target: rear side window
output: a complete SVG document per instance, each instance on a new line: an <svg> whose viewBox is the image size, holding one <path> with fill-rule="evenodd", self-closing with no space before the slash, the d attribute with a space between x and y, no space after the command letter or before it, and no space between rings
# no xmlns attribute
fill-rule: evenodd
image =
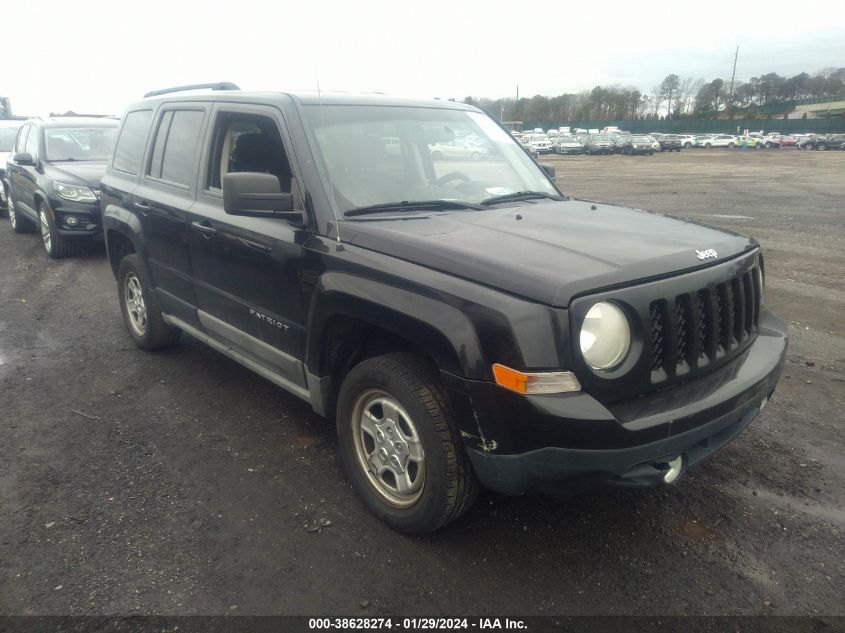
<svg viewBox="0 0 845 633"><path fill-rule="evenodd" d="M134 175L138 174L142 160L146 141L152 121L152 110L141 110L127 113L115 149L113 163L114 169Z"/></svg>
<svg viewBox="0 0 845 633"><path fill-rule="evenodd" d="M185 186L190 186L194 180L195 155L203 122L204 112L200 110L174 110L165 112L159 125L148 172L150 176Z"/></svg>

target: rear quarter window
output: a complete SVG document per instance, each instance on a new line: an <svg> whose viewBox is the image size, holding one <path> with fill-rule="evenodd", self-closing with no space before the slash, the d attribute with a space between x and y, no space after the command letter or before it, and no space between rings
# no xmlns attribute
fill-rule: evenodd
<svg viewBox="0 0 845 633"><path fill-rule="evenodd" d="M140 110L128 113L125 118L115 148L112 167L116 170L134 175L138 174L142 161L144 150L152 119L152 110Z"/></svg>

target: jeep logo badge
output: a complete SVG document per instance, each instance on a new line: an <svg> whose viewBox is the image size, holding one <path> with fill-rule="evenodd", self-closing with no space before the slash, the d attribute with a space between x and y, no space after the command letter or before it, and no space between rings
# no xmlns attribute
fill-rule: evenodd
<svg viewBox="0 0 845 633"><path fill-rule="evenodd" d="M695 250L698 260L705 260L711 258L717 258L718 256L716 250L712 249L700 250Z"/></svg>

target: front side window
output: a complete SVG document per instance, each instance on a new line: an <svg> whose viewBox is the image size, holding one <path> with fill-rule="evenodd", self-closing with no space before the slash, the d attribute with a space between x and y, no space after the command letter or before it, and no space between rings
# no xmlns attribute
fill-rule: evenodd
<svg viewBox="0 0 845 633"><path fill-rule="evenodd" d="M232 113L221 113L218 117L214 132L212 156L209 162L207 185L210 189L222 189L224 174L236 172L254 172L271 174L277 176L282 192L292 192L292 171L276 123L267 117Z"/></svg>
<svg viewBox="0 0 845 633"><path fill-rule="evenodd" d="M30 154L35 159L38 155L38 130L34 126L30 126L30 129L27 137L26 138L24 151Z"/></svg>
<svg viewBox="0 0 845 633"><path fill-rule="evenodd" d="M24 125L19 132L16 143L15 147L15 151L19 153L25 151L27 139L29 132L32 127L31 125Z"/></svg>
<svg viewBox="0 0 845 633"><path fill-rule="evenodd" d="M53 162L70 161L104 161L110 158L116 127L84 127L48 128L44 129L46 160ZM30 137L38 136L31 133Z"/></svg>
<svg viewBox="0 0 845 633"><path fill-rule="evenodd" d="M371 205L437 200L473 204L506 194L529 191L555 196L560 195L540 169L506 130L502 129L483 113L440 108L336 105L305 105L305 111L317 146L314 151L321 159L321 174L338 210L342 212Z"/></svg>

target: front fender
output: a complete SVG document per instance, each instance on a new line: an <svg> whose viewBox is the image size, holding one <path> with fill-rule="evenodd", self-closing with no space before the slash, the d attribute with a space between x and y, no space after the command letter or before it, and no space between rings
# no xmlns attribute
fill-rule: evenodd
<svg viewBox="0 0 845 633"><path fill-rule="evenodd" d="M481 347L473 324L468 317L456 308L435 299L373 280L342 272L328 272L322 275L311 297L306 348L306 364L311 372L322 374L321 361L324 342L330 320L339 315L355 318L379 327L410 341L432 357L440 369L461 376L478 376L483 374L485 365Z"/></svg>

